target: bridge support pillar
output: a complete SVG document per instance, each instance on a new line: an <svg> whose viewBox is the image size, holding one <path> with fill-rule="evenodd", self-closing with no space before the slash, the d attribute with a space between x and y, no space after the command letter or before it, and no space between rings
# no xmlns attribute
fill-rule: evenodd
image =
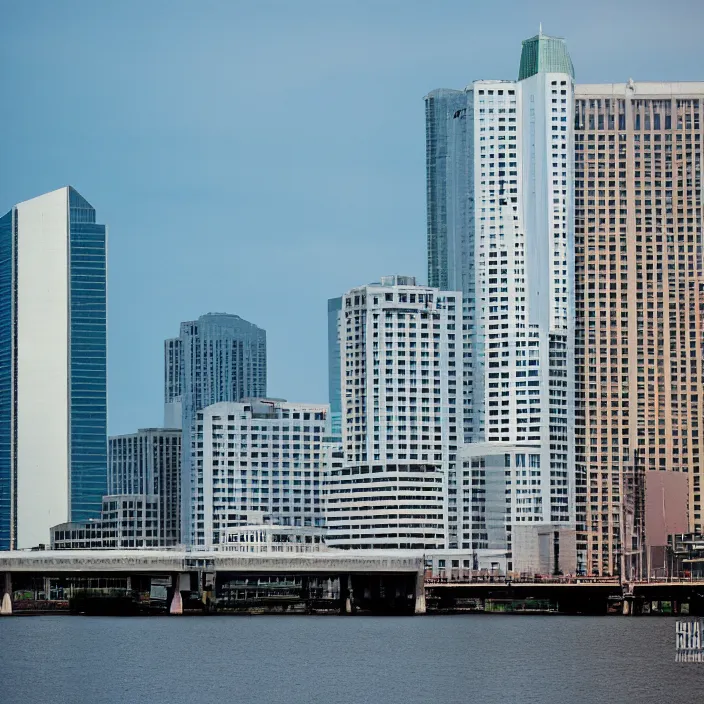
<svg viewBox="0 0 704 704"><path fill-rule="evenodd" d="M11 573L4 573L3 584L3 595L0 604L0 615L12 615L12 600L11 595L12 591L11 580Z"/></svg>
<svg viewBox="0 0 704 704"><path fill-rule="evenodd" d="M190 573L177 573L173 575L173 586L174 594L170 605L169 612L172 615L183 615L183 601L181 593L183 591L190 591Z"/></svg>
<svg viewBox="0 0 704 704"><path fill-rule="evenodd" d="M354 614L354 594L352 582L352 576L348 574L347 579L347 596L345 604L345 612L348 614Z"/></svg>
<svg viewBox="0 0 704 704"><path fill-rule="evenodd" d="M183 615L183 606L182 599L180 591L176 588L170 605L169 612L172 615Z"/></svg>
<svg viewBox="0 0 704 704"><path fill-rule="evenodd" d="M339 588L340 610L340 614L353 614L355 610L354 605L354 599L352 581L351 575L343 575L345 574L339 576Z"/></svg>
<svg viewBox="0 0 704 704"><path fill-rule="evenodd" d="M415 596L414 614L426 614L425 584L424 571L419 571L416 576L414 598Z"/></svg>

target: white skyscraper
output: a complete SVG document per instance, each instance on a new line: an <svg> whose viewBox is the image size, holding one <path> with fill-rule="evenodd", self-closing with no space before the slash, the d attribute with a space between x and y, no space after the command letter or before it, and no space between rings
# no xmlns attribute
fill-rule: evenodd
<svg viewBox="0 0 704 704"><path fill-rule="evenodd" d="M95 209L73 188L65 187L18 204L0 219L0 549L28 548L50 541L50 526L69 520L82 521L99 517L107 483L106 382L106 226L97 223Z"/></svg>
<svg viewBox="0 0 704 704"><path fill-rule="evenodd" d="M476 81L463 91L435 91L426 96L427 139L429 278L463 290L464 299L464 435L469 444L463 450L458 547L471 549L498 548L503 543L513 547L513 569L539 564L552 571L556 564L571 566L574 544L574 208L573 68L563 40L540 34L524 42L518 81Z"/></svg>
<svg viewBox="0 0 704 704"><path fill-rule="evenodd" d="M350 290L342 298L340 335L343 465L329 468L325 482L327 542L331 547L358 548L442 548L448 543L448 531L456 530L456 500L455 469L458 441L461 437L459 395L461 380L461 294L416 285L413 277L389 276L377 283Z"/></svg>

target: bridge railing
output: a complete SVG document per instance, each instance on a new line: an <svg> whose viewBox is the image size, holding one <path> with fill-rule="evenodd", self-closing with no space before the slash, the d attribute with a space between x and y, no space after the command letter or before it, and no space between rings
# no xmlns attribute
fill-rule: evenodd
<svg viewBox="0 0 704 704"><path fill-rule="evenodd" d="M562 576L552 576L538 575L526 576L496 575L492 576L480 575L454 575L450 576L426 576L425 585L454 584L549 584L557 585L561 584L570 585L580 584L589 585L612 585L620 583L618 578L606 577Z"/></svg>
<svg viewBox="0 0 704 704"><path fill-rule="evenodd" d="M681 584L700 583L704 582L704 576L696 576L690 575L688 576L651 577L650 579L628 580L630 584L640 585L668 583L673 584Z"/></svg>

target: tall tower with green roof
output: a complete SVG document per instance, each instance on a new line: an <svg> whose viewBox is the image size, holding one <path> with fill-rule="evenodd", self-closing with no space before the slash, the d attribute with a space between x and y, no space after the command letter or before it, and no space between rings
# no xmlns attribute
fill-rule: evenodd
<svg viewBox="0 0 704 704"><path fill-rule="evenodd" d="M538 35L523 41L518 80L523 80L539 73L566 73L574 79L574 68L564 39L542 34L542 28Z"/></svg>
<svg viewBox="0 0 704 704"><path fill-rule="evenodd" d="M559 541L559 570L574 572L583 561L577 554L576 537L574 435L574 204L572 175L574 171L574 69L563 39L543 35L524 40L518 80L477 80L462 90L438 89L426 95L426 139L428 274L431 285L462 291L462 430L466 445L458 455L457 468L448 470L447 547L462 549L511 549L513 571L557 570L554 560L547 564L539 545L548 532ZM486 477L485 493L476 497L462 482L471 477Z"/></svg>

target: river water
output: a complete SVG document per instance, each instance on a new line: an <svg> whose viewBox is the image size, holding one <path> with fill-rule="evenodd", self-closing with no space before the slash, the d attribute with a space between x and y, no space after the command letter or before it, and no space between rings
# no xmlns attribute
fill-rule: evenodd
<svg viewBox="0 0 704 704"><path fill-rule="evenodd" d="M0 703L5 704L93 704L124 703L207 704L226 701L238 704L414 704L418 703L545 704L583 703L646 704L704 704L704 664L675 664L675 620L670 618L464 615L415 617L319 616L252 616L116 618L56 616L0 618Z"/></svg>

